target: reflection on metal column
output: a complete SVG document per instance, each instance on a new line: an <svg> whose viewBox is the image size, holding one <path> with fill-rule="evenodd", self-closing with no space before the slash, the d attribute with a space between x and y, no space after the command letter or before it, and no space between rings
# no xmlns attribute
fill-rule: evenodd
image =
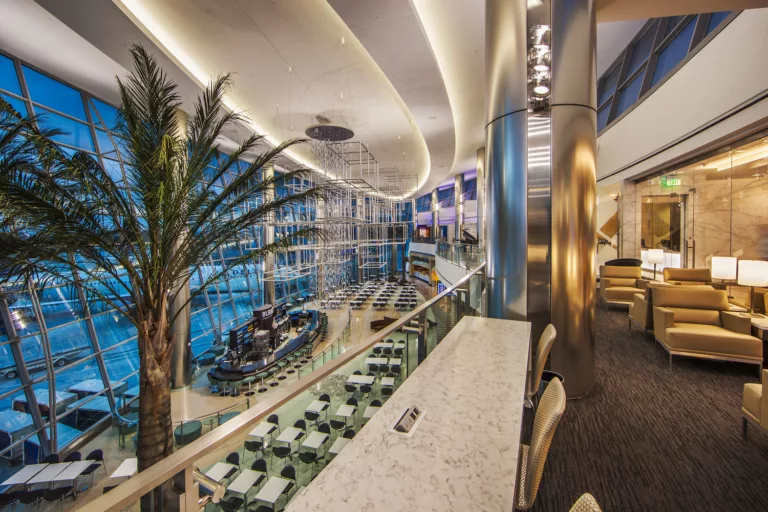
<svg viewBox="0 0 768 512"><path fill-rule="evenodd" d="M462 231L464 219L464 174L460 173L455 176L454 183L454 241L458 243L462 238Z"/></svg>
<svg viewBox="0 0 768 512"><path fill-rule="evenodd" d="M552 321L558 333L552 352L552 369L565 377L564 385L569 397L581 396L591 392L595 382L594 355L595 323L594 313L596 281L595 272L596 238L596 87L595 47L596 27L593 0L552 0L552 89L551 106L552 140Z"/></svg>
<svg viewBox="0 0 768 512"><path fill-rule="evenodd" d="M431 196L431 205L430 203L432 214L432 229L433 239L436 240L438 239L439 227L439 211L438 192L437 188L432 191Z"/></svg>
<svg viewBox="0 0 768 512"><path fill-rule="evenodd" d="M269 252L264 259L264 275L270 277L264 280L263 300L263 304L274 304L276 299L275 290L275 255ZM264 238L263 245L274 244L275 230L273 226L273 222L267 221L264 230ZM273 164L268 164L263 167L263 179L270 179L274 178L274 168ZM274 200L275 196L275 190L274 186L270 186L265 193L265 202Z"/></svg>
<svg viewBox="0 0 768 512"><path fill-rule="evenodd" d="M486 201L485 196L485 148L481 148L477 150L477 176L476 180L477 202L477 234L478 244L481 249L484 247L485 239L485 205Z"/></svg>
<svg viewBox="0 0 768 512"><path fill-rule="evenodd" d="M486 0L486 85L487 89L486 138L486 206L488 214L485 227L487 236L485 245L487 282L486 311L488 317L521 320L527 318L527 167L526 163L527 140L527 99L526 0Z"/></svg>

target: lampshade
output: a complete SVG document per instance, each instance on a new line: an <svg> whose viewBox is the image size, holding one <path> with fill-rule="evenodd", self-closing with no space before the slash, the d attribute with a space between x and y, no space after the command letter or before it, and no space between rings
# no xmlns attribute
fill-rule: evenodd
<svg viewBox="0 0 768 512"><path fill-rule="evenodd" d="M738 285L747 286L761 287L768 286L768 261L748 260L740 260L738 263Z"/></svg>
<svg viewBox="0 0 768 512"><path fill-rule="evenodd" d="M737 258L733 257L717 257L715 256L711 258L711 273L713 279L730 280L735 280L737 276Z"/></svg>
<svg viewBox="0 0 768 512"><path fill-rule="evenodd" d="M648 263L653 264L664 264L664 251L661 249L648 249Z"/></svg>

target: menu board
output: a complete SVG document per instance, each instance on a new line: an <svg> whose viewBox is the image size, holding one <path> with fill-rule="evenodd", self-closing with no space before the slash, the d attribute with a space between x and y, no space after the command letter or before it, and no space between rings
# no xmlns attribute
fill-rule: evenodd
<svg viewBox="0 0 768 512"><path fill-rule="evenodd" d="M248 321L234 328L229 331L229 348L234 351L236 351L245 343L250 343L255 332L258 326L258 321L255 319L249 319Z"/></svg>

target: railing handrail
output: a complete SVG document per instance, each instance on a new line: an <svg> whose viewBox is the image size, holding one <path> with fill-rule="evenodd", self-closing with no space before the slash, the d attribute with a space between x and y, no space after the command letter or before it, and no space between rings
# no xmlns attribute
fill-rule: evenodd
<svg viewBox="0 0 768 512"><path fill-rule="evenodd" d="M255 424L274 412L278 408L368 350L377 343L402 327L485 269L484 262L452 286L379 331L371 335L328 363L323 365L302 379L298 379L269 397L250 408L226 423L176 451L173 454L134 476L108 493L95 499L81 508L82 512L100 512L117 510L136 502L144 495L162 483L195 464L204 455L222 446L235 436L246 435Z"/></svg>

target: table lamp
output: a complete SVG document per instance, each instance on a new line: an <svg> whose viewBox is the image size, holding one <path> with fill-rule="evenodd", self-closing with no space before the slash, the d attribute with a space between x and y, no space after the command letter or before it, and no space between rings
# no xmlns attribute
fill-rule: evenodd
<svg viewBox="0 0 768 512"><path fill-rule="evenodd" d="M653 279L656 280L656 270L657 264L664 264L664 253L663 249L648 249L648 263L655 265L654 266L654 270Z"/></svg>
<svg viewBox="0 0 768 512"><path fill-rule="evenodd" d="M750 287L750 315L754 316L754 288L768 286L768 261L750 260L740 260L738 263L738 285Z"/></svg>
<svg viewBox="0 0 768 512"><path fill-rule="evenodd" d="M711 271L712 279L719 279L723 281L734 281L737 277L737 266L738 260L734 257L721 257L713 256L711 259Z"/></svg>

